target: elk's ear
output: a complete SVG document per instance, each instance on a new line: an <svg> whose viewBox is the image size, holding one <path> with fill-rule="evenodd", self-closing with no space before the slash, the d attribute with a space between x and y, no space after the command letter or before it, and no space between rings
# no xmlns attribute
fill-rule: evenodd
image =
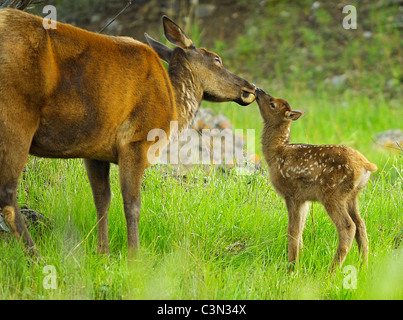
<svg viewBox="0 0 403 320"><path fill-rule="evenodd" d="M286 119L294 121L299 119L299 118L305 114L305 111L299 110L291 110L293 111L288 111L285 113Z"/></svg>
<svg viewBox="0 0 403 320"><path fill-rule="evenodd" d="M185 33L180 27L167 17L163 15L163 24L165 36L171 43L184 49L188 49L195 48L195 46L193 42Z"/></svg>
<svg viewBox="0 0 403 320"><path fill-rule="evenodd" d="M145 37L148 43L153 50L156 51L160 58L168 63L170 63L172 56L172 54L173 50L161 43L152 38L146 33L145 32Z"/></svg>

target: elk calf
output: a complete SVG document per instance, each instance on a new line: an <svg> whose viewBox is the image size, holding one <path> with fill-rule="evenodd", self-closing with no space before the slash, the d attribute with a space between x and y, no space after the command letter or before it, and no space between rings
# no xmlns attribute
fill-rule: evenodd
<svg viewBox="0 0 403 320"><path fill-rule="evenodd" d="M364 262L367 260L368 250L368 242L365 224L358 211L358 195L361 189L366 185L371 173L377 170L376 165L372 164L359 152L349 147L338 145L322 145L290 144L290 134L291 122L301 117L305 112L298 110L292 110L290 106L286 101L272 97L260 89L256 89L256 98L264 123L262 142L263 152L269 167L271 182L276 190L285 200L289 216L288 231L289 244L288 261L291 265L298 264L298 256L299 250L302 246L302 234L309 205L309 201L319 201L325 208L328 214L335 225L339 236L339 244L330 269L342 265L355 237Z"/></svg>

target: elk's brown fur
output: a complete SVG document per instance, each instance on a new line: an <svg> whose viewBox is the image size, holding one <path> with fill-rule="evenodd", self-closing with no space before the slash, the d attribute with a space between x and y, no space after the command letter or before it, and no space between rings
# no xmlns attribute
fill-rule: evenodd
<svg viewBox="0 0 403 320"><path fill-rule="evenodd" d="M44 30L42 18L15 9L1 9L0 17L0 208L14 208L12 221L16 236L21 237L30 249L37 251L17 207L16 191L19 177L29 154L42 157L61 158L84 158L95 202L98 219L98 252L108 253L108 237L107 216L111 197L109 181L110 163L118 163L127 227L129 251L137 251L139 245L138 228L140 209L140 188L143 172L150 165L146 152L154 142L146 140L149 131L156 128L164 130L169 138L170 122L178 120L180 129L185 128L193 118L203 98L215 101L234 101L245 106L254 101L254 86L225 69L215 54L195 47L191 39L171 20L164 17L163 22L166 38L177 47L171 49L147 36L151 47L127 37L115 37L96 34L65 24L57 23L57 29ZM164 68L160 57L170 64L168 72Z"/></svg>
<svg viewBox="0 0 403 320"><path fill-rule="evenodd" d="M289 251L288 260L291 264L298 263L299 249L303 246L302 233L310 201L317 201L324 205L325 209L335 225L338 232L339 242L337 250L332 263L331 268L342 265L355 237L365 262L368 254L368 242L365 224L358 211L358 195L361 189L366 185L371 173L377 170L376 165L372 164L359 152L349 147L338 145L322 145L290 144L290 130L292 121L302 116L305 112L298 110L292 110L289 104L284 100L275 98L267 94L262 89L257 89L257 100L261 114L264 120L264 127L262 135L263 152L269 167L271 182L278 193L285 199L289 217L288 229L287 233L289 238Z"/></svg>

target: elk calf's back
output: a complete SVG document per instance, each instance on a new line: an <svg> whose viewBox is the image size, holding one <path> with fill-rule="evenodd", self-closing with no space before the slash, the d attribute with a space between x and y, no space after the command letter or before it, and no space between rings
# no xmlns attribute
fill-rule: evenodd
<svg viewBox="0 0 403 320"><path fill-rule="evenodd" d="M358 151L343 145L324 145L290 144L290 135L291 123L301 117L305 113L300 110L293 110L285 100L274 98L258 88L256 98L264 123L262 138L262 149L270 170L270 179L275 189L286 201L289 218L288 236L289 240L289 262L298 264L298 253L302 245L302 234L309 201L318 201L323 204L326 210L336 227L339 235L339 245L331 267L342 264L355 236L365 261L368 253L368 243L365 225L358 212L358 193L367 183L371 173L377 170L376 165L370 162Z"/></svg>

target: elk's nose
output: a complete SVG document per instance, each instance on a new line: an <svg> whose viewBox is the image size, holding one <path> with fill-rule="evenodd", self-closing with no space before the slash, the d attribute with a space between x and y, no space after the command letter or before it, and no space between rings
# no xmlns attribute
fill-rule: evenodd
<svg viewBox="0 0 403 320"><path fill-rule="evenodd" d="M243 87L243 89L242 87L243 92L247 92L250 93L255 94L256 89L257 87L253 84L248 83L248 85Z"/></svg>
<svg viewBox="0 0 403 320"><path fill-rule="evenodd" d="M257 86L255 92L256 100L259 101L259 98L263 97L261 96L264 95L265 92L260 88L258 87Z"/></svg>
<svg viewBox="0 0 403 320"><path fill-rule="evenodd" d="M242 99L245 104L249 104L253 102L254 101L256 97L255 96L255 90L252 90L245 88L242 91Z"/></svg>

